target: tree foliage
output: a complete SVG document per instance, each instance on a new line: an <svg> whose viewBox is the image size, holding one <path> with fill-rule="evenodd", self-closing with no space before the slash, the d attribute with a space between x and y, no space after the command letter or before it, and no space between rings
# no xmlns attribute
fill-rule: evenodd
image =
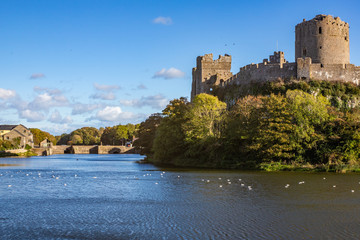
<svg viewBox="0 0 360 240"><path fill-rule="evenodd" d="M33 135L33 136L34 145L39 145L40 143L41 142L47 138L49 140L50 140L55 146L57 141L55 137L49 133L36 128L30 128L30 130Z"/></svg>
<svg viewBox="0 0 360 240"><path fill-rule="evenodd" d="M221 89L214 89L225 101L231 100L227 109L225 103L220 101L214 96L203 94L197 95L190 104L184 99L173 99L160 115L152 116L140 125L138 145L142 147L142 153L147 155L152 162L172 164L179 166L194 166L240 168L289 169L289 166L308 166L317 167L331 171L344 171L348 169L360 168L360 108L356 103L360 97L359 87L349 84L312 81L308 82L296 81L285 83L280 81L252 87L244 87L240 90L233 86L231 99L228 93L221 95Z"/></svg>
<svg viewBox="0 0 360 240"><path fill-rule="evenodd" d="M138 139L134 142L134 145L137 150L140 154L147 155L148 157L153 155L153 145L157 128L159 127L161 120L162 122L162 118L161 114L152 114L150 117L140 124L137 134L138 135Z"/></svg>

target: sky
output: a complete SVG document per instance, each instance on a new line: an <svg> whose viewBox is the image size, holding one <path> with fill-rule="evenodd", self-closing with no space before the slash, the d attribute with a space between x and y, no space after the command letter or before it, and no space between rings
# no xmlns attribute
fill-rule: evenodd
<svg viewBox="0 0 360 240"><path fill-rule="evenodd" d="M89 126L97 128L144 121L152 113L160 112L171 99L182 97L189 97L191 89L191 73L196 64L196 57L213 52L215 59L220 54L232 54L232 72L237 73L240 67L252 63L259 63L277 50L284 51L286 60L294 62L295 25L305 19L310 20L318 14L328 14L339 17L350 24L350 60L352 64L360 66L360 1L307 0L291 1L191 0L151 0L123 0L0 0L0 124L22 124L30 128L38 128L56 135L70 132L78 128Z"/></svg>

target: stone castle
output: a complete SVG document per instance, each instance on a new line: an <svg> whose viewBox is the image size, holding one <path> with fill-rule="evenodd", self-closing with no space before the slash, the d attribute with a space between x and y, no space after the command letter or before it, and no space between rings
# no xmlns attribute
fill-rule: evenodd
<svg viewBox="0 0 360 240"><path fill-rule="evenodd" d="M350 64L349 35L349 25L338 17L334 17L330 15L319 15L308 21L304 20L295 27L295 62L289 62L285 60L284 53L280 51L276 52L267 59L264 59L262 63L247 65L241 68L239 72L234 75L231 71L231 56L226 54L213 61L213 54L207 54L197 57L196 66L192 71L192 83L191 100L196 95L202 93L210 93L213 86L241 85L245 84L272 81L279 79L320 80L350 82L359 85L360 81L360 67Z"/></svg>

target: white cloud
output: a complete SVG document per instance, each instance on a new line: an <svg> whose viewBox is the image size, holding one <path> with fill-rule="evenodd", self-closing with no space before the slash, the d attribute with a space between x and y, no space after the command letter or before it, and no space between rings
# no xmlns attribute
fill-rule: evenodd
<svg viewBox="0 0 360 240"><path fill-rule="evenodd" d="M73 105L72 113L70 114L75 115L82 114L91 112L101 107L101 104L87 104L77 103Z"/></svg>
<svg viewBox="0 0 360 240"><path fill-rule="evenodd" d="M8 90L6 89L0 88L0 99L5 100L12 98L16 96L16 92L12 90Z"/></svg>
<svg viewBox="0 0 360 240"><path fill-rule="evenodd" d="M94 87L98 90L103 91L109 92L107 91L112 91L121 89L121 87L117 85L100 85L96 83L94 83Z"/></svg>
<svg viewBox="0 0 360 240"><path fill-rule="evenodd" d="M72 123L72 119L68 116L67 116L63 118L58 110L55 110L50 116L48 120L49 121L53 123L57 123L62 124Z"/></svg>
<svg viewBox="0 0 360 240"><path fill-rule="evenodd" d="M159 71L154 74L153 78L161 78L170 79L177 78L181 78L185 76L185 73L178 69L172 67L168 69L163 68L163 69Z"/></svg>
<svg viewBox="0 0 360 240"><path fill-rule="evenodd" d="M114 122L120 122L121 120L125 120L133 118L137 117L136 116L134 113L128 112L123 112L121 108L120 107L112 106L106 106L103 110L99 110L96 115L96 119L103 121Z"/></svg>
<svg viewBox="0 0 360 240"><path fill-rule="evenodd" d="M137 86L137 89L142 90L144 90L148 88L143 84L141 84Z"/></svg>
<svg viewBox="0 0 360 240"><path fill-rule="evenodd" d="M171 18L169 17L164 17L160 16L156 18L153 21L153 23L158 24L167 25L171 25L173 22Z"/></svg>
<svg viewBox="0 0 360 240"><path fill-rule="evenodd" d="M62 94L62 91L58 89L43 88L38 86L36 86L33 88L35 92L40 93L47 93L53 95L58 95Z"/></svg>
<svg viewBox="0 0 360 240"><path fill-rule="evenodd" d="M43 78L46 76L42 73L35 73L31 75L30 78L31 79L38 79Z"/></svg>
<svg viewBox="0 0 360 240"><path fill-rule="evenodd" d="M67 106L68 104L69 103L67 98L61 94L51 94L47 92L46 93L40 94L37 96L36 96L34 100L28 104L28 108L30 109L37 110L47 110L52 107L56 107Z"/></svg>
<svg viewBox="0 0 360 240"><path fill-rule="evenodd" d="M168 103L168 99L161 94L157 94L159 95L149 96L144 96L139 99L129 100L120 100L120 103L126 106L138 107L139 108L146 106L149 106L155 109L163 109Z"/></svg>
<svg viewBox="0 0 360 240"><path fill-rule="evenodd" d="M27 109L19 112L19 117L25 119L29 122L39 122L45 119L45 118L44 114L40 113L41 112L34 111Z"/></svg>
<svg viewBox="0 0 360 240"><path fill-rule="evenodd" d="M90 97L94 99L109 100L114 100L116 99L116 95L115 97L114 93L110 92L106 93L96 93L90 96Z"/></svg>

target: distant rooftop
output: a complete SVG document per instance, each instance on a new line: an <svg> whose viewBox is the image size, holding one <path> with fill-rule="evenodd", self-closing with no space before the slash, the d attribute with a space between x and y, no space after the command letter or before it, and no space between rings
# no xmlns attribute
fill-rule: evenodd
<svg viewBox="0 0 360 240"><path fill-rule="evenodd" d="M11 130L17 126L19 125L0 125L0 130Z"/></svg>

